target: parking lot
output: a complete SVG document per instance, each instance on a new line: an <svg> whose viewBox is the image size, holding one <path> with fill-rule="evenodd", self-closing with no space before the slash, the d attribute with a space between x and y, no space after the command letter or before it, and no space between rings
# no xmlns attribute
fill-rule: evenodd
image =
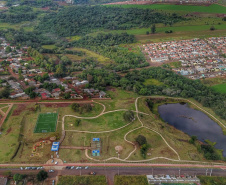
<svg viewBox="0 0 226 185"><path fill-rule="evenodd" d="M170 183L194 183L199 184L200 182L200 181L197 177L191 176L183 176L185 175L178 176L162 175L147 175L147 177L149 184L153 184Z"/></svg>

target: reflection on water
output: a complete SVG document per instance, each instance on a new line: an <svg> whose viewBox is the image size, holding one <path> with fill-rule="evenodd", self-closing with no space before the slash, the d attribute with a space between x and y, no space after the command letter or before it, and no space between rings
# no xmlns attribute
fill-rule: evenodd
<svg viewBox="0 0 226 185"><path fill-rule="evenodd" d="M211 142L215 142L218 143L214 146L218 149L223 149L223 156L226 157L226 135L224 135L222 130L220 126L215 122L208 117L207 115L202 112L188 107L187 104L182 104L179 103L175 104L165 104L158 107L158 110L160 115L163 120L178 129L186 133L191 136L193 135L197 136L198 139L203 142L207 139L211 141Z"/></svg>

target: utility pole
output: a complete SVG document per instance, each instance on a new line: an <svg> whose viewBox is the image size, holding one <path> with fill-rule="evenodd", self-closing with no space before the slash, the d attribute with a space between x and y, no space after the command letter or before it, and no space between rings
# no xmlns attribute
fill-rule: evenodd
<svg viewBox="0 0 226 185"><path fill-rule="evenodd" d="M179 176L180 178L180 173L181 171L179 167L179 169Z"/></svg>
<svg viewBox="0 0 226 185"><path fill-rule="evenodd" d="M152 177L153 175L153 167L152 169Z"/></svg>
<svg viewBox="0 0 226 185"><path fill-rule="evenodd" d="M207 177L207 173L208 169L206 169L206 175Z"/></svg>

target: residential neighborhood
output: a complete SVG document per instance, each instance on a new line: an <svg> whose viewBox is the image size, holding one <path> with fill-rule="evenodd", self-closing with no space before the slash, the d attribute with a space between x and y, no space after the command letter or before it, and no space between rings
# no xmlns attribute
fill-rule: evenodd
<svg viewBox="0 0 226 185"><path fill-rule="evenodd" d="M32 57L28 56L27 51L28 47L17 48L19 47L11 46L4 38L0 38L0 71L1 87L10 86L10 94L9 98L13 99L17 98L22 99L30 99L30 96L24 90L30 87L34 91L32 92L36 93L38 99L61 99L59 98L68 99L83 99L87 97L94 98L104 98L106 95L106 93L97 89L89 89L85 88L89 83L89 81L84 79L79 79L75 77L69 76L62 78L56 78L53 73L49 73L35 64ZM37 77L40 76L44 79L41 83Z"/></svg>
<svg viewBox="0 0 226 185"><path fill-rule="evenodd" d="M226 37L213 37L205 40L197 39L176 41L172 41L160 43L154 43L143 45L143 49L144 53L148 56L152 63L156 63L161 64L171 62L179 62L180 67L171 69L178 74L189 77L191 79L210 78L220 76L226 76L226 61L223 55L226 55Z"/></svg>

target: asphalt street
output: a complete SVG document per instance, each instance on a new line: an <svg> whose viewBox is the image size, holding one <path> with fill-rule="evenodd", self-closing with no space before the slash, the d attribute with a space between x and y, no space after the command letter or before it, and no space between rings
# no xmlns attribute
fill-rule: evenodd
<svg viewBox="0 0 226 185"><path fill-rule="evenodd" d="M74 170L61 169L63 170L54 170L54 172L53 173L49 173L49 177L48 181L50 184L52 180L56 180L57 175L89 175L90 172L94 171L98 175L104 175L108 178L107 179L109 185L113 185L115 175L167 175L165 174L178 176L179 175L188 175L192 176L199 175L226 176L226 172L222 169L217 169L195 168L159 168L153 167L155 168L147 167L89 167L86 171L84 168L81 170L72 169ZM26 170L14 169L6 168L8 169L1 168L0 170L0 174L3 174L4 171L12 171L13 174L17 173L26 174L37 174L39 170Z"/></svg>

